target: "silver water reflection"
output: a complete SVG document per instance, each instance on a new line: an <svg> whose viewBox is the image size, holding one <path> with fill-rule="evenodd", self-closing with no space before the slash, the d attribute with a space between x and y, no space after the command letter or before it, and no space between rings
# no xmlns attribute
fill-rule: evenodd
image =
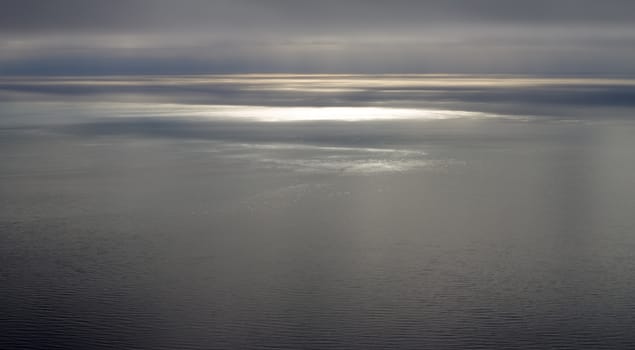
<svg viewBox="0 0 635 350"><path fill-rule="evenodd" d="M153 349L272 348L444 349L509 348L617 349L635 347L632 329L635 301L635 219L631 213L635 199L635 123L622 117L569 119L521 118L275 122L108 116L99 111L82 121L81 102L75 111L66 104L65 114L52 108L37 115L30 104L4 106L5 123L0 132L0 286L0 348L142 348ZM28 122L19 125L21 107Z"/></svg>

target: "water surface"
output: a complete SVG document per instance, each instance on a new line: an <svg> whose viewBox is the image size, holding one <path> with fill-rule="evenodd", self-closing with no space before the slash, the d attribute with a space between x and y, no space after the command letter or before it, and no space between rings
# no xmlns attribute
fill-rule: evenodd
<svg viewBox="0 0 635 350"><path fill-rule="evenodd" d="M66 348L208 349L212 348L403 349L611 349L635 347L635 217L635 124L631 119L631 80L494 77L358 76L228 77L202 79L153 77L105 83L103 79L4 81L0 114L0 348L43 349Z"/></svg>

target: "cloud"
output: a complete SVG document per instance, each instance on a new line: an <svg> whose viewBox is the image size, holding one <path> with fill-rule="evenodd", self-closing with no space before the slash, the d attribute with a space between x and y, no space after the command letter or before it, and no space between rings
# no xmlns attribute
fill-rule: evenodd
<svg viewBox="0 0 635 350"><path fill-rule="evenodd" d="M491 0L449 1L289 1L276 0L254 1L227 0L207 1L84 1L64 0L52 2L27 0L23 1L3 1L0 19L0 75L180 74L267 72L318 73L429 73L433 72L488 73L635 73L635 24L631 21L635 6L632 1L495 1Z"/></svg>
<svg viewBox="0 0 635 350"><path fill-rule="evenodd" d="M176 2L168 0L114 0L106 2L95 0L58 0L54 2L33 0L2 0L1 29L8 32L69 31L109 32L152 31L193 31L207 29L230 29L236 32L256 32L263 29L274 32L282 32L291 29L302 32L333 32L372 28L385 29L442 24L489 23L566 23L601 24L630 23L635 6L632 1L624 0L595 1L591 0L544 0L524 1L486 0L437 0L433 1L397 0L388 2L380 0L353 0L344 2L335 0L314 1L308 0L267 0L257 1L235 0L187 0Z"/></svg>

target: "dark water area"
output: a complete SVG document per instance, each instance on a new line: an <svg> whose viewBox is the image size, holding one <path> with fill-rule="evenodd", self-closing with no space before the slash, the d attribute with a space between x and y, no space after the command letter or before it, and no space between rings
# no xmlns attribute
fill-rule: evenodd
<svg viewBox="0 0 635 350"><path fill-rule="evenodd" d="M0 349L620 349L635 348L635 216L635 123L623 117L573 120L482 118L426 120L241 122L125 117L58 123L46 116L72 115L67 107L40 111L37 121L20 124L17 110L34 117L33 106L5 103L0 147Z"/></svg>

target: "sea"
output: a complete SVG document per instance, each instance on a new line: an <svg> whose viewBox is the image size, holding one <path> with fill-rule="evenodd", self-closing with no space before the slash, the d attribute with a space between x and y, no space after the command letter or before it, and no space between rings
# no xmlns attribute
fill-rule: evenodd
<svg viewBox="0 0 635 350"><path fill-rule="evenodd" d="M251 74L241 75L53 77L0 77L0 349L635 349L635 79L607 76L431 75L339 75Z"/></svg>

